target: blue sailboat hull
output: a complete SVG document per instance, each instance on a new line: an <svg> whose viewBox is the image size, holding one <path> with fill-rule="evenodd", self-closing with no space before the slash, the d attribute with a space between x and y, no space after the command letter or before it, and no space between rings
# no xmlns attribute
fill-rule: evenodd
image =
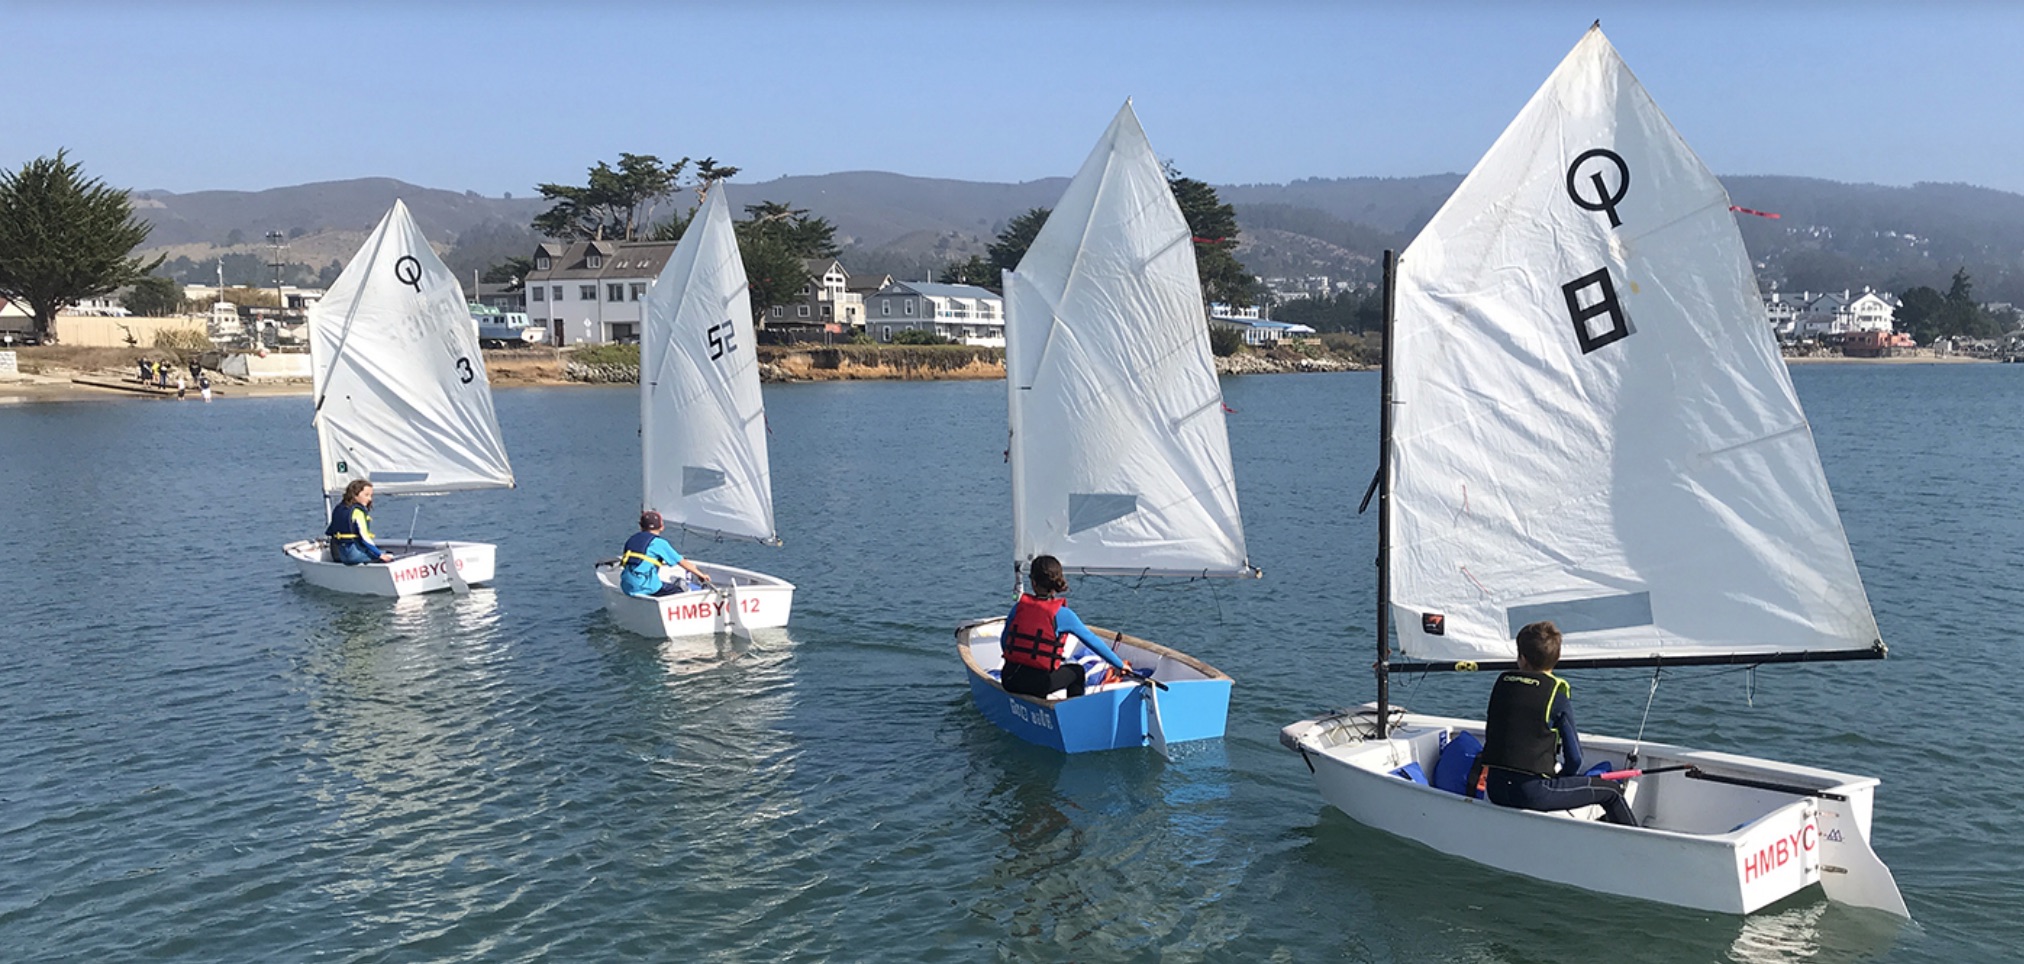
<svg viewBox="0 0 2024 964"><path fill-rule="evenodd" d="M1147 687L1135 685L1097 690L1076 698L1051 701L1007 693L970 652L963 628L958 635L973 699L979 710L990 722L1028 742L1070 753L1141 747L1151 743ZM1223 737L1233 680L1210 667L1169 649L1129 638L1113 646L1136 666L1150 667L1169 687L1157 693L1161 729L1167 744ZM1169 673L1194 678L1164 678Z"/></svg>

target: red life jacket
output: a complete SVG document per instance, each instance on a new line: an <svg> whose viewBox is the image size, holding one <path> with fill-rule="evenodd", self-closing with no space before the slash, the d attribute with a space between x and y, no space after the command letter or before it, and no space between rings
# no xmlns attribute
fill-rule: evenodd
<svg viewBox="0 0 2024 964"><path fill-rule="evenodd" d="M1014 611L1004 649L1004 658L1007 663L1025 666L1051 673L1063 663L1063 644L1057 633L1055 619L1066 600L1059 598L1039 599L1027 594L1022 594Z"/></svg>

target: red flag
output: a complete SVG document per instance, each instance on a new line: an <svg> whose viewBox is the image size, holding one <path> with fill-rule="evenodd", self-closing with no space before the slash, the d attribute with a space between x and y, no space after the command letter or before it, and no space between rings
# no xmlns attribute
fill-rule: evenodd
<svg viewBox="0 0 2024 964"><path fill-rule="evenodd" d="M1772 219L1780 219L1781 215L1777 213L1765 212L1733 205L1728 208L1733 212L1742 213Z"/></svg>

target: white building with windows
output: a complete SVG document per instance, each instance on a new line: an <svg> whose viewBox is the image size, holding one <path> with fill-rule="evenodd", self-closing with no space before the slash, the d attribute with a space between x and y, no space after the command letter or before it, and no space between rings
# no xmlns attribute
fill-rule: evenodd
<svg viewBox="0 0 2024 964"><path fill-rule="evenodd" d="M1864 331L1887 332L1894 330L1895 310L1901 303L1893 296L1866 287L1861 293L1846 288L1841 292L1801 292L1795 297L1789 292L1772 291L1763 296L1767 317L1775 333L1782 338L1809 338L1842 336Z"/></svg>
<svg viewBox="0 0 2024 964"><path fill-rule="evenodd" d="M576 241L542 243L533 255L534 266L525 279L526 310L531 324L546 326L555 345L638 341L646 294L674 251L675 242Z"/></svg>
<svg viewBox="0 0 2024 964"><path fill-rule="evenodd" d="M807 259L803 262L809 278L791 300L771 307L765 313L763 327L819 329L833 333L847 333L862 324L863 296L852 290L848 273L837 259L826 259Z"/></svg>
<svg viewBox="0 0 2024 964"><path fill-rule="evenodd" d="M864 298L865 330L878 342L891 343L899 332L910 330L927 331L966 345L1004 347L1004 303L1000 296L984 288L968 285L897 281Z"/></svg>
<svg viewBox="0 0 2024 964"><path fill-rule="evenodd" d="M1300 324L1274 321L1265 317L1257 306L1239 308L1221 303L1212 303L1209 307L1208 321L1212 328L1224 328L1240 332L1246 344L1253 346L1272 346L1288 337L1307 337L1317 333L1312 327Z"/></svg>

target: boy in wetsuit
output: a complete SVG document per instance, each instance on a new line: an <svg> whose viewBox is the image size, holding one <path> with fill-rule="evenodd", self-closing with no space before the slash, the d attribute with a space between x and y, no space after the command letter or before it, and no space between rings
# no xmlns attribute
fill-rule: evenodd
<svg viewBox="0 0 2024 964"><path fill-rule="evenodd" d="M1524 626L1516 636L1518 669L1501 674L1493 688L1486 717L1485 742L1477 763L1486 770L1487 797L1498 805L1538 811L1568 810L1593 804L1603 805L1609 823L1637 826L1631 810L1616 783L1581 775L1582 753L1571 709L1571 689L1551 672L1560 658L1561 634L1550 620Z"/></svg>

